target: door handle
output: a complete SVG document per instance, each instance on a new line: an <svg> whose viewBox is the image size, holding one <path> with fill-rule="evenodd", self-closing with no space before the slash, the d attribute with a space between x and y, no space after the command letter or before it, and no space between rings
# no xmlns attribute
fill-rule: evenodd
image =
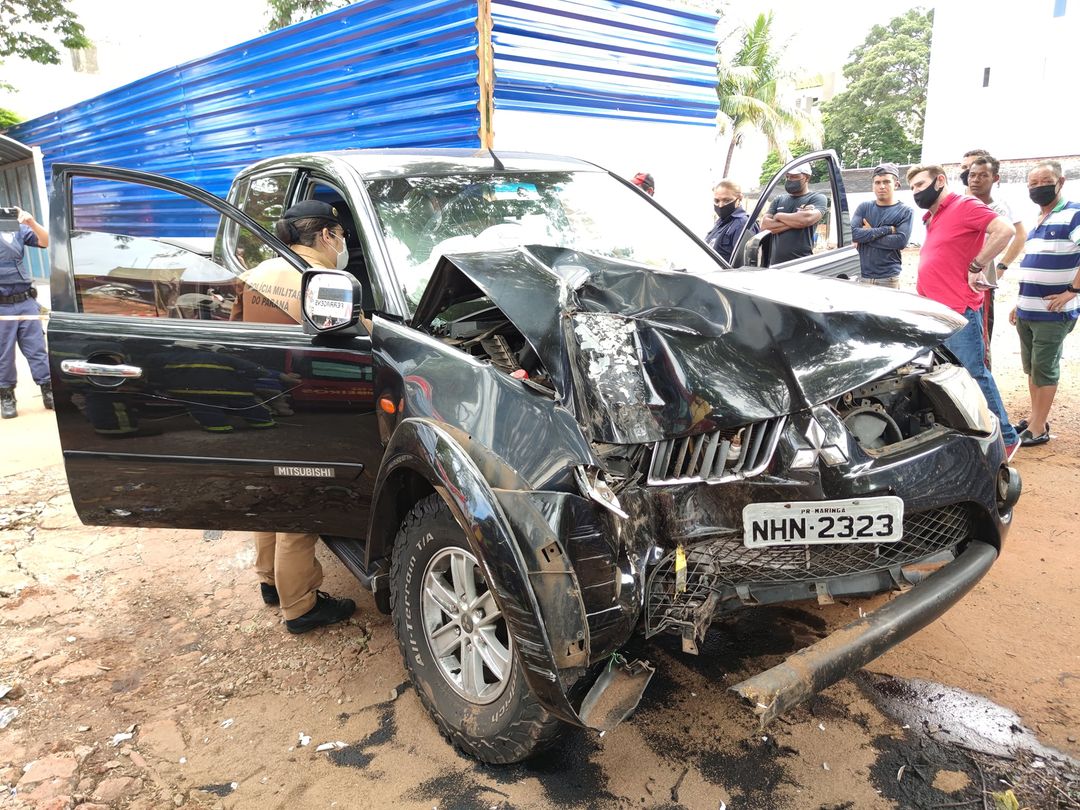
<svg viewBox="0 0 1080 810"><path fill-rule="evenodd" d="M133 378L142 378L143 371L141 367L130 365L98 363L82 360L65 359L61 363L61 370L65 373L80 376Z"/></svg>

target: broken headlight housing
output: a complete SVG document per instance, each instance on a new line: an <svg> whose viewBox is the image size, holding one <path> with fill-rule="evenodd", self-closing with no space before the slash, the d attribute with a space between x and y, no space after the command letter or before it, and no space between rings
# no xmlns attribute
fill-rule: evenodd
<svg viewBox="0 0 1080 810"><path fill-rule="evenodd" d="M946 364L937 366L934 370L921 376L920 383L924 393L931 402L939 422L961 431L989 434L995 429L995 420L990 412L981 389L969 372L961 366Z"/></svg>

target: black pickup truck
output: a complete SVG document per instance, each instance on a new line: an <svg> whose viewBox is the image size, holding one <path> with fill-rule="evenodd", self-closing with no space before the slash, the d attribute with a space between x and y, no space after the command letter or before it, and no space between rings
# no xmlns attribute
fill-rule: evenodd
<svg viewBox="0 0 1080 810"><path fill-rule="evenodd" d="M859 667L940 615L985 575L1002 546L1021 487L978 386L941 345L963 322L947 309L913 295L833 279L857 268L835 155L817 153L833 215L810 255L776 268L729 268L698 238L632 185L590 163L538 155L388 150L295 155L258 162L235 178L227 202L187 184L133 170L85 165L53 165L50 350L57 416L71 491L81 519L90 525L316 532L394 618L403 657L418 694L446 736L480 760L501 763L521 760L553 740L564 723L608 730L632 711L653 672L648 663L619 655L632 633L675 633L693 655L714 617L763 604L897 592L886 606L733 689L765 720ZM312 270L268 231L285 208L307 198L333 203L348 222L349 262L343 271ZM303 274L301 322L253 323L235 318L248 269L275 255ZM762 240L745 233L738 257L762 258Z"/></svg>

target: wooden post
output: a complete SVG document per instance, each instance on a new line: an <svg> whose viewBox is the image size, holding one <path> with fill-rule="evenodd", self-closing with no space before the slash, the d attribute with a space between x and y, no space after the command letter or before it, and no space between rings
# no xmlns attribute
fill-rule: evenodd
<svg viewBox="0 0 1080 810"><path fill-rule="evenodd" d="M494 129L493 125L494 105L494 54L492 40L493 23L491 9L491 0L478 0L478 10L477 27L479 35L479 43L477 51L478 61L478 83L480 94L479 105L480 121L479 136L481 148L494 148Z"/></svg>

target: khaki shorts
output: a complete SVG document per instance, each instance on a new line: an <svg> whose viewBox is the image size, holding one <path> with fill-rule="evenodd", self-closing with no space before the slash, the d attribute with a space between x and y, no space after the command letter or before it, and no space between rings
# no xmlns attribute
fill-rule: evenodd
<svg viewBox="0 0 1080 810"><path fill-rule="evenodd" d="M1021 358L1023 370L1036 386L1057 385L1060 375L1059 363L1065 338L1073 329L1076 323L1075 319L1049 321L1017 319L1016 326L1021 345Z"/></svg>
<svg viewBox="0 0 1080 810"><path fill-rule="evenodd" d="M859 281L860 283L891 288L894 289L900 289L900 280L898 276L883 278L876 278L860 276Z"/></svg>

